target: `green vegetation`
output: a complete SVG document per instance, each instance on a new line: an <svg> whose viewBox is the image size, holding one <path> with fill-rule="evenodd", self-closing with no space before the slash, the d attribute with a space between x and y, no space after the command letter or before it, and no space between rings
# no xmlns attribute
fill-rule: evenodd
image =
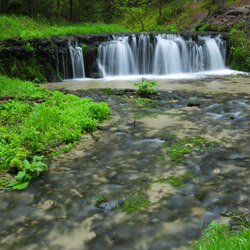
<svg viewBox="0 0 250 250"><path fill-rule="evenodd" d="M106 95L112 95L113 90L111 88L107 87L104 89Z"/></svg>
<svg viewBox="0 0 250 250"><path fill-rule="evenodd" d="M248 226L243 224L241 226L238 230L234 230L230 231L229 226L229 225L224 224L220 224L214 222L210 224L208 228L204 230L200 239L193 244L192 249L199 250L207 249L212 250L243 250L250 249L250 230Z"/></svg>
<svg viewBox="0 0 250 250"><path fill-rule="evenodd" d="M161 178L152 182L153 183L168 183L172 185L173 186L179 186L184 185L184 182L188 179L193 178L196 176L191 173L191 172L188 171L184 174L183 174L175 176L171 176L167 178Z"/></svg>
<svg viewBox="0 0 250 250"><path fill-rule="evenodd" d="M235 27L237 28L232 28L230 34L230 54L231 66L233 69L240 70L247 72L250 72L250 41L248 36L247 35L247 27L245 22L241 22Z"/></svg>
<svg viewBox="0 0 250 250"><path fill-rule="evenodd" d="M14 37L20 37L25 40L37 37L49 37L53 35L65 35L72 34L91 33L112 32L116 32L129 31L121 25L113 24L105 24L101 22L95 23L80 23L74 24L60 23L51 25L50 23L43 21L37 21L31 18L23 16L18 17L13 15L10 16L6 15L0 15L0 39L4 39Z"/></svg>
<svg viewBox="0 0 250 250"><path fill-rule="evenodd" d="M37 178L41 172L49 170L47 165L41 161L43 158L43 156L39 156L35 155L33 158L32 164L31 162L30 164L28 160L24 160L22 163L17 157L16 159L19 169L20 169L18 173L15 177L15 179L10 182L7 186L8 187L13 187L13 189L24 189L27 187L28 187L30 181L33 179ZM13 161L12 159L11 164Z"/></svg>
<svg viewBox="0 0 250 250"><path fill-rule="evenodd" d="M123 205L120 208L124 211L129 212L127 213L133 212L140 209L140 208L148 206L150 203L150 201L145 196L141 195L129 195L125 197L125 201Z"/></svg>
<svg viewBox="0 0 250 250"><path fill-rule="evenodd" d="M139 88L136 92L137 94L142 96L146 96L154 92L155 90L151 88L159 85L155 82L157 81L147 81L147 79L146 78L142 78L142 82L140 83L135 83L133 84Z"/></svg>
<svg viewBox="0 0 250 250"><path fill-rule="evenodd" d="M106 103L96 103L87 98L80 98L73 95L66 95L57 91L49 91L42 87L35 87L33 83L29 82L23 82L19 80L0 76L0 96L7 96L0 104L0 170L10 171L17 174L16 181L20 183L25 183L29 182L31 178L37 177L43 170L46 170L46 166L41 164L40 159L36 156L46 155L54 151L62 145L69 145L69 147L81 138L82 133L95 130L98 122L104 120L109 115L110 109Z"/></svg>
<svg viewBox="0 0 250 250"><path fill-rule="evenodd" d="M210 141L203 137L197 136L195 137L187 138L176 142L172 144L173 143L167 143L169 142L163 144L163 147L167 148L167 152L172 161L177 164L182 162L185 154L189 154L193 151L198 151L218 145L218 142L212 141Z"/></svg>

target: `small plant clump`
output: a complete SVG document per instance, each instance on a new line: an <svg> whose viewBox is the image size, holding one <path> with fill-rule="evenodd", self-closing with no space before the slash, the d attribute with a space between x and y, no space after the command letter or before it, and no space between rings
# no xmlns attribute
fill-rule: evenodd
<svg viewBox="0 0 250 250"><path fill-rule="evenodd" d="M208 228L203 231L201 238L197 241L193 242L192 249L197 250L201 250L205 249L212 250L243 250L250 249L250 231L249 226L245 225L242 223L241 227L237 230L232 230L232 232L229 228L229 226L230 225L213 222L208 227Z"/></svg>
<svg viewBox="0 0 250 250"><path fill-rule="evenodd" d="M188 179L193 178L196 176L194 175L190 172L185 172L187 173L175 176L171 176L166 178L161 178L152 182L153 183L159 183L163 184L164 183L168 183L173 186L180 186L184 185L184 181Z"/></svg>
<svg viewBox="0 0 250 250"><path fill-rule="evenodd" d="M185 154L189 154L193 151L198 151L213 147L219 144L215 141L210 141L200 136L196 136L196 137L187 138L179 141L174 144L164 143L163 146L167 148L168 155L174 163L181 163L183 160Z"/></svg>
<svg viewBox="0 0 250 250"><path fill-rule="evenodd" d="M112 95L113 91L111 88L107 87L105 87L104 91L106 95Z"/></svg>
<svg viewBox="0 0 250 250"><path fill-rule="evenodd" d="M140 83L135 83L133 84L139 88L136 92L138 95L144 96L148 96L148 95L153 93L154 92L156 91L151 87L155 87L159 85L155 82L157 81L147 81L147 79L146 78L142 78L142 82Z"/></svg>
<svg viewBox="0 0 250 250"><path fill-rule="evenodd" d="M120 207L122 210L127 212L130 213L140 209L140 208L148 206L150 203L150 201L145 196L141 195L129 195L125 197L125 201L123 205Z"/></svg>

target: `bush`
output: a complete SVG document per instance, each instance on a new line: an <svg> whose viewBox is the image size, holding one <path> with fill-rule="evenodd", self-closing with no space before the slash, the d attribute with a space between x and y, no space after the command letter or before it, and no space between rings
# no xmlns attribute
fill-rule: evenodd
<svg viewBox="0 0 250 250"><path fill-rule="evenodd" d="M240 30L233 28L232 27L230 34L230 55L231 67L234 69L244 71L246 72L250 72L250 41L248 37L247 36L245 29Z"/></svg>

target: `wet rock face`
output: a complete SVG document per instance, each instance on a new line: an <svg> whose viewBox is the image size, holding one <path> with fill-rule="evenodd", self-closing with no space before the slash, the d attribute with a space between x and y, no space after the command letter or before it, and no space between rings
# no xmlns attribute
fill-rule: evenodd
<svg viewBox="0 0 250 250"><path fill-rule="evenodd" d="M205 30L208 31L220 31L229 32L232 27L237 23L244 20L248 25L248 33L250 33L250 5L246 5L248 6L238 7L231 7L231 6L226 8L221 12L215 11L204 20L200 24L196 26L196 30L200 30L198 29L205 25L206 25Z"/></svg>

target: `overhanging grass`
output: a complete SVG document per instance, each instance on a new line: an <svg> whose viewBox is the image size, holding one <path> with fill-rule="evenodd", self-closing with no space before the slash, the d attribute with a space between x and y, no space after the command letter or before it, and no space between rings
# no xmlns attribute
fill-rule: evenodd
<svg viewBox="0 0 250 250"><path fill-rule="evenodd" d="M128 31L124 26L113 24L105 24L101 22L97 23L89 23L67 24L57 24L51 25L45 22L40 22L28 17L22 16L18 17L13 15L12 16L4 15L0 15L0 39L3 39L15 37L20 37L24 39L29 39L35 37L44 37L42 36L48 37L54 35L66 35L70 34L91 33L114 32L124 32Z"/></svg>
<svg viewBox="0 0 250 250"><path fill-rule="evenodd" d="M88 98L82 98L72 95L65 95L58 91L50 91L42 87L36 87L32 82L23 82L17 79L11 79L4 76L0 76L0 96L10 96L9 100L1 100L0 105L0 170L11 171L16 173L24 167L23 162L27 159L30 163L35 155L45 155L56 150L60 145L72 145L81 138L82 134L88 131L95 131L98 122L107 118L109 114L110 110L107 104L94 102Z"/></svg>
<svg viewBox="0 0 250 250"><path fill-rule="evenodd" d="M230 231L228 226L229 225L216 223L215 222L210 224L208 228L204 231L201 237L198 241L196 241L192 247L193 249L198 250L205 250L203 249L212 250L245 250L250 249L250 230L247 226L242 224L239 230L234 230Z"/></svg>

